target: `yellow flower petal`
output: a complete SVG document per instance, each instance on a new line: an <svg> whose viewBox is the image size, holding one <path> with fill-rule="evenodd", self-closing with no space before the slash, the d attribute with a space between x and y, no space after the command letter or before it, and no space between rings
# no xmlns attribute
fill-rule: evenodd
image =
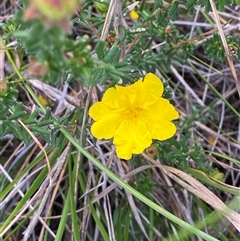
<svg viewBox="0 0 240 241"><path fill-rule="evenodd" d="M166 122L162 121L158 123L158 125L151 134L153 139L162 140L160 141L165 140L171 138L176 132L176 128L175 124L169 121L170 122Z"/></svg>
<svg viewBox="0 0 240 241"><path fill-rule="evenodd" d="M168 100L163 98L159 98L159 99L156 103L149 107L149 109L144 111L141 117L141 120L148 124L148 129L151 133L153 139L164 140L165 140L172 137L176 132L176 126L171 121L179 118L179 114L178 113L173 106Z"/></svg>
<svg viewBox="0 0 240 241"><path fill-rule="evenodd" d="M101 102L97 102L95 103L90 107L89 112L90 117L95 121L97 121L101 119L102 117L102 113L111 112L111 109L107 106Z"/></svg>
<svg viewBox="0 0 240 241"><path fill-rule="evenodd" d="M112 109L101 102L96 102L89 110L89 115L96 121L91 127L91 131L94 136L99 139L108 139L112 138L115 132L119 126L123 119L122 111L118 109Z"/></svg>
<svg viewBox="0 0 240 241"><path fill-rule="evenodd" d="M169 102L169 100L163 98L159 98L159 99L153 107L155 107L155 110L158 111L159 115L157 115L159 119L166 120L174 120L179 118L179 114L175 109L173 105Z"/></svg>
<svg viewBox="0 0 240 241"><path fill-rule="evenodd" d="M130 104L128 107L131 105L132 106L140 106L144 105L146 95L146 91L144 89L143 83L141 79L140 79L133 84L129 86L127 86L127 92L126 94Z"/></svg>
<svg viewBox="0 0 240 241"><path fill-rule="evenodd" d="M144 89L146 94L144 103L144 107L146 108L150 105L151 105L155 102L162 96L164 88L162 81L155 75L151 73L148 73L145 77L143 81L143 89Z"/></svg>
<svg viewBox="0 0 240 241"><path fill-rule="evenodd" d="M115 133L113 142L116 147L117 156L123 159L128 160L131 158L132 154L138 154L143 152L146 148L150 146L152 142L152 138L150 133L147 128L146 124L141 121L137 119L133 120L126 120L122 122L118 129Z"/></svg>
<svg viewBox="0 0 240 241"><path fill-rule="evenodd" d="M129 98L129 86L124 87L122 86L116 85L114 89L114 87L108 89L105 93L101 102L102 102L106 105L112 108L126 108L130 105Z"/></svg>
<svg viewBox="0 0 240 241"><path fill-rule="evenodd" d="M145 101L146 92L144 89L143 83L140 79L138 81L131 85L123 87L123 86L116 85L116 87L115 88L111 88L106 91L103 97L102 102L109 106L113 108L129 108L130 106L143 105Z"/></svg>
<svg viewBox="0 0 240 241"><path fill-rule="evenodd" d="M151 73L148 73L144 78L144 87L149 94L154 98L161 97L163 93L164 89L164 87L162 81L155 75Z"/></svg>
<svg viewBox="0 0 240 241"><path fill-rule="evenodd" d="M119 96L117 89L112 87L108 89L107 90L104 94L101 102L108 106L112 108L117 108L121 107L118 105L120 104L118 98L118 94Z"/></svg>

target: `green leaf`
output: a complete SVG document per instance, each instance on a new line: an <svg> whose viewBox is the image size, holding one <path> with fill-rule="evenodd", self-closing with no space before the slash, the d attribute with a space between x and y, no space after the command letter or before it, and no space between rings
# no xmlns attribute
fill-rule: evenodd
<svg viewBox="0 0 240 241"><path fill-rule="evenodd" d="M86 85L87 87L96 85L98 83L102 84L105 83L108 77L106 74L105 70L102 68L97 68L92 71L92 73L91 80L88 82L85 81L84 83L85 87Z"/></svg>
<svg viewBox="0 0 240 241"><path fill-rule="evenodd" d="M12 122L8 120L9 121L5 121L5 124L10 128L12 133L14 133L14 134L17 138L22 139L21 129L18 123L15 122L15 123Z"/></svg>
<svg viewBox="0 0 240 241"><path fill-rule="evenodd" d="M2 122L0 125L0 137L2 137L6 135L7 134L12 133L12 128L9 127L6 123L7 122Z"/></svg>
<svg viewBox="0 0 240 241"><path fill-rule="evenodd" d="M44 128L36 126L31 126L31 130L37 133L37 134L44 135L49 135L50 133L50 131Z"/></svg>
<svg viewBox="0 0 240 241"><path fill-rule="evenodd" d="M78 217L76 211L76 204L74 200L74 186L75 180L72 175L69 175L69 188L68 192L70 196L70 207L72 220L73 234L74 240L81 240L80 237L80 233L78 221ZM69 169L69 173L73 173L72 170L71 162L69 162L68 169Z"/></svg>
<svg viewBox="0 0 240 241"><path fill-rule="evenodd" d="M26 146L27 145L30 143L30 142L32 138L31 137L27 131L22 127L21 130L22 130L21 133L21 138Z"/></svg>
<svg viewBox="0 0 240 241"><path fill-rule="evenodd" d="M8 120L15 120L21 117L26 115L28 113L25 111L20 111L16 110L15 112L8 117Z"/></svg>
<svg viewBox="0 0 240 241"><path fill-rule="evenodd" d="M110 239L101 221L98 217L96 211L93 206L91 202L88 202L88 205L90 210L95 222L96 222L96 224L99 230L102 235L104 240L106 241L110 241Z"/></svg>
<svg viewBox="0 0 240 241"><path fill-rule="evenodd" d="M103 60L104 56L105 41L101 41L101 39L97 44L96 48L96 52L99 60Z"/></svg>
<svg viewBox="0 0 240 241"><path fill-rule="evenodd" d="M23 119L21 119L24 124L27 125L34 124L38 121L36 119L39 113L39 110L37 109L28 116Z"/></svg>
<svg viewBox="0 0 240 241"><path fill-rule="evenodd" d="M64 235L65 228L67 224L68 214L70 206L70 196L71 194L69 190L68 193L67 197L64 201L63 210L61 216L60 222L58 226L56 235L55 240L56 241L60 241L64 240L63 237L63 233Z"/></svg>
<svg viewBox="0 0 240 241"><path fill-rule="evenodd" d="M179 3L176 1L174 2L173 2L168 10L169 16L172 20L176 20L177 17L179 13L178 8Z"/></svg>
<svg viewBox="0 0 240 241"><path fill-rule="evenodd" d="M104 57L104 62L107 63L117 63L119 61L120 55L120 49L119 47L115 45L116 46L114 46L109 50L108 51L108 52L105 58Z"/></svg>
<svg viewBox="0 0 240 241"><path fill-rule="evenodd" d="M120 25L119 28L120 36L120 40L119 38L120 42L124 42L124 40L125 40L127 36L127 32L124 26Z"/></svg>

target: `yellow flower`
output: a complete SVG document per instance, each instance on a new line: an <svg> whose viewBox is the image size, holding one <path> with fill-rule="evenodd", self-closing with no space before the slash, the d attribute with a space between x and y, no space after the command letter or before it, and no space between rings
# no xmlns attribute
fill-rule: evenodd
<svg viewBox="0 0 240 241"><path fill-rule="evenodd" d="M48 103L46 99L47 98L45 98L41 95L39 95L38 98L40 102L43 106L47 106L48 104Z"/></svg>
<svg viewBox="0 0 240 241"><path fill-rule="evenodd" d="M172 120L178 119L179 114L167 99L162 98L163 91L164 89L162 81L155 75L149 72L144 79L140 79L133 84L125 87L117 85L114 89L114 87L108 89L103 96L102 101L94 103L89 110L89 114L92 118L95 121L91 127L91 132L97 139L108 139L113 138L113 143L116 147L116 150L118 157L129 161L133 154L140 154L151 145L152 139L165 140L172 137L176 132L176 127Z"/></svg>
<svg viewBox="0 0 240 241"><path fill-rule="evenodd" d="M134 10L130 11L130 18L133 20L137 20L139 18L139 14Z"/></svg>

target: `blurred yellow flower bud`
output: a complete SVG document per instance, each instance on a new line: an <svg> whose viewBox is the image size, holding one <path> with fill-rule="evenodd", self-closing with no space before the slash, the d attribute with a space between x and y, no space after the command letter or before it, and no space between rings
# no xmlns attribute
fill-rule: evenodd
<svg viewBox="0 0 240 241"><path fill-rule="evenodd" d="M130 18L133 20L137 20L139 18L139 14L134 10L133 9L130 13Z"/></svg>
<svg viewBox="0 0 240 241"><path fill-rule="evenodd" d="M25 20L29 20L37 18L41 20L46 26L58 25L59 26L64 30L69 31L71 28L69 21L69 20L77 9L79 8L81 0L30 0L30 4L28 8L26 8L24 15Z"/></svg>
<svg viewBox="0 0 240 241"><path fill-rule="evenodd" d="M78 7L80 3L80 1L78 0L31 0L30 3L32 5L44 16L48 19L51 20L59 20L67 18L71 16Z"/></svg>
<svg viewBox="0 0 240 241"><path fill-rule="evenodd" d="M41 19L42 21L48 25L51 25L56 24L63 28L64 29L68 30L69 29L69 25L67 22L70 17L74 14L74 11L78 10L81 0L30 0L30 4L29 6L25 11L24 16L26 20L37 18Z"/></svg>
<svg viewBox="0 0 240 241"><path fill-rule="evenodd" d="M47 98L45 98L41 95L39 95L38 98L42 105L46 107L48 105L48 101L45 99Z"/></svg>
<svg viewBox="0 0 240 241"><path fill-rule="evenodd" d="M0 79L0 95L3 94L5 94L7 92L8 88L7 84L6 84L2 81Z"/></svg>

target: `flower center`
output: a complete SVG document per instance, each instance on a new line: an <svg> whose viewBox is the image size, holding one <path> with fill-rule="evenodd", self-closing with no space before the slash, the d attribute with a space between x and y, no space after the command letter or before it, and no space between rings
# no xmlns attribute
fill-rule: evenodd
<svg viewBox="0 0 240 241"><path fill-rule="evenodd" d="M138 118L138 117L142 111L143 109L139 107L134 107L132 106L128 108L125 110L126 117L129 119L134 119Z"/></svg>

